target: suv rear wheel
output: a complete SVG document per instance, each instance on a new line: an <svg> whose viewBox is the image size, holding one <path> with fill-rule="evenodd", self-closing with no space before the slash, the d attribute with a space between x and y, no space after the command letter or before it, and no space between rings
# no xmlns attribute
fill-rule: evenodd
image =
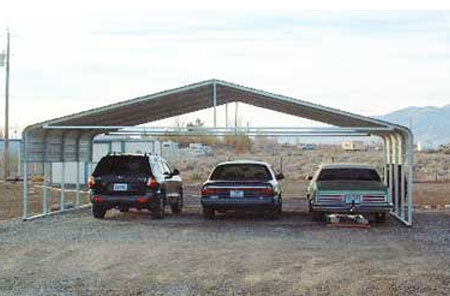
<svg viewBox="0 0 450 296"><path fill-rule="evenodd" d="M106 213L106 209L105 209L101 206L93 205L92 208L92 212L94 217L98 219L103 219Z"/></svg>
<svg viewBox="0 0 450 296"><path fill-rule="evenodd" d="M162 198L159 199L159 204L151 209L151 213L152 219L163 219L165 216L165 210L164 199Z"/></svg>

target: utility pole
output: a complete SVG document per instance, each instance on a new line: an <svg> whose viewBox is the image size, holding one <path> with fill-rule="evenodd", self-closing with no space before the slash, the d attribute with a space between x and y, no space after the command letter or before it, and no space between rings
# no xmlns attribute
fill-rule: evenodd
<svg viewBox="0 0 450 296"><path fill-rule="evenodd" d="M9 175L9 78L10 56L10 33L8 28L7 30L7 37L6 60L6 74L5 97L5 125L4 130L5 128L4 137L4 179L6 180Z"/></svg>

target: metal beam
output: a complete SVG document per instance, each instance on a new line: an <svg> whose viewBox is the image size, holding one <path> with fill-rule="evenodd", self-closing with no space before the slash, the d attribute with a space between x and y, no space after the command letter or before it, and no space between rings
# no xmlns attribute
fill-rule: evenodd
<svg viewBox="0 0 450 296"><path fill-rule="evenodd" d="M214 117L214 126L216 129L217 125L217 109L216 111L217 105L217 94L216 83L214 80L213 85L213 101Z"/></svg>
<svg viewBox="0 0 450 296"><path fill-rule="evenodd" d="M27 219L28 211L28 165L26 149L27 142L27 132L25 131L23 135L23 146L24 150L23 163L24 168L23 169L23 179L24 177L23 184L23 220Z"/></svg>

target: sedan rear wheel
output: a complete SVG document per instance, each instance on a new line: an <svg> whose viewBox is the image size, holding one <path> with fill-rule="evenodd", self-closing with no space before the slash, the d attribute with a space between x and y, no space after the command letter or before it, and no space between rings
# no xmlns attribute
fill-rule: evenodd
<svg viewBox="0 0 450 296"><path fill-rule="evenodd" d="M378 223L384 223L386 220L386 213L377 213L375 217L375 222Z"/></svg>
<svg viewBox="0 0 450 296"><path fill-rule="evenodd" d="M311 216L313 221L319 222L323 222L325 220L325 216L323 212L313 211L311 211Z"/></svg>
<svg viewBox="0 0 450 296"><path fill-rule="evenodd" d="M177 214L181 213L182 209L183 202L181 193L179 198L178 198L176 203L175 204L171 204L171 207L172 213Z"/></svg>
<svg viewBox="0 0 450 296"><path fill-rule="evenodd" d="M211 208L207 208L203 207L203 215L205 219L209 220L214 219L215 215L215 210Z"/></svg>

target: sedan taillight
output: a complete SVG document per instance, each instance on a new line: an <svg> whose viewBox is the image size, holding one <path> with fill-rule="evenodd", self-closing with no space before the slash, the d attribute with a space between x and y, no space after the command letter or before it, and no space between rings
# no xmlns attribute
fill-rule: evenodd
<svg viewBox="0 0 450 296"><path fill-rule="evenodd" d="M340 202L344 200L344 195L332 194L319 194L318 196L318 200L324 202Z"/></svg>

